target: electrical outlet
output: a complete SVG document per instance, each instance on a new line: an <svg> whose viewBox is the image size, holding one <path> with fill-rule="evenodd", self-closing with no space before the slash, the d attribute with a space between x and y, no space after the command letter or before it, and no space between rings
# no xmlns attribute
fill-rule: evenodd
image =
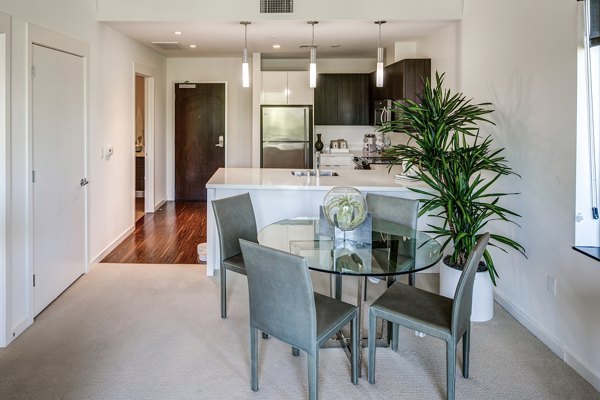
<svg viewBox="0 0 600 400"><path fill-rule="evenodd" d="M547 291L553 295L554 297L556 294L556 279L551 275L547 275Z"/></svg>

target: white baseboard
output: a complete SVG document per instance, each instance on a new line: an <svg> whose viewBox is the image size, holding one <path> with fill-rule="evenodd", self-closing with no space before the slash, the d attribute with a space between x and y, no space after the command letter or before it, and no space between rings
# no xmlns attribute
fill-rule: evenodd
<svg viewBox="0 0 600 400"><path fill-rule="evenodd" d="M11 331L7 335L5 347L7 346L21 334L30 326L33 324L33 319L27 316L22 319L12 326Z"/></svg>
<svg viewBox="0 0 600 400"><path fill-rule="evenodd" d="M600 391L600 375L594 372L591 368L581 361L564 346L564 344L554 337L532 320L517 307L503 296L495 292L494 297L495 301L500 305L519 322L541 341L562 360L579 374L592 385L595 389Z"/></svg>
<svg viewBox="0 0 600 400"><path fill-rule="evenodd" d="M164 200L160 201L157 205L155 205L154 209L155 211L161 208L167 201L168 200Z"/></svg>
<svg viewBox="0 0 600 400"><path fill-rule="evenodd" d="M132 226L129 228L119 236L103 250L92 260L91 260L89 264L99 263L102 259L118 246L122 241L134 231L134 226Z"/></svg>

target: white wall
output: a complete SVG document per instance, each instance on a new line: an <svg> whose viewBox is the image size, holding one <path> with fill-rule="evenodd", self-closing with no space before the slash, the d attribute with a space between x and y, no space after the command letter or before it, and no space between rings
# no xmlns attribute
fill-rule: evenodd
<svg viewBox="0 0 600 400"><path fill-rule="evenodd" d="M459 54L460 27L460 23L458 22L443 28L429 36L419 41L416 46L416 58L431 58L431 63L432 79L435 79L435 72L445 73L445 80L444 78L445 87L455 90L461 85L458 80L460 71L460 58L456 56Z"/></svg>
<svg viewBox="0 0 600 400"><path fill-rule="evenodd" d="M498 229L523 244L527 251L527 260L514 251L506 254L492 249L500 276L495 294L497 300L562 358L600 390L600 316L598 312L600 279L600 264L570 249L574 242L577 106L577 68L578 4L574 1L550 0L504 0L464 0L464 19L454 27L449 27L419 44L418 49L424 52L435 50L434 59L438 69L452 70L458 65L457 87L477 101L491 101L495 106L494 119L497 125L484 131L494 136L496 145L507 148L505 154L514 170L523 176L504 179L499 188L522 193L504 202L506 206L521 214L521 228L505 226ZM455 28L458 36L455 61L444 50ZM546 290L547 275L555 276L557 283L556 297Z"/></svg>
<svg viewBox="0 0 600 400"><path fill-rule="evenodd" d="M8 281L10 281L10 272L7 268L8 264L9 236L7 221L10 215L8 194L10 193L10 169L8 154L10 122L10 59L11 31L10 26L11 22L9 16L0 13L0 321L6 321L8 313L8 308L10 304L7 291L1 289L6 287ZM6 329L0 329L0 343L6 343Z"/></svg>
<svg viewBox="0 0 600 400"><path fill-rule="evenodd" d="M168 178L168 199L174 199L174 84L186 81L197 83L206 82L227 82L226 102L227 123L226 142L226 167L250 167L252 162L252 87L256 82L251 81L251 87L243 89L241 79L241 57L239 58L171 58L167 60L166 96L167 100L166 109L167 116Z"/></svg>
<svg viewBox="0 0 600 400"><path fill-rule="evenodd" d="M132 133L134 126L134 62L149 66L156 72L156 154L165 153L164 100L165 58L95 20L96 2L92 0L56 0L51 3L39 0L0 0L0 11L12 16L11 125L11 148L6 156L10 159L11 177L10 198L12 206L10 214L10 258L6 269L12 280L4 287L0 287L0 294L8 296L9 308L5 319L0 320L1 328L7 332L6 344L32 323L31 305L28 300L31 287L31 266L27 255L30 248L29 235L30 218L27 205L30 198L28 191L30 144L27 137L28 127L28 43L27 38L28 24L34 24L89 45L88 73L89 185L89 258L93 259L109 246L114 240L133 226L134 214L132 197L134 193L134 153ZM165 198L164 157L157 156L156 199ZM113 145L115 153L109 161L100 159L101 146Z"/></svg>

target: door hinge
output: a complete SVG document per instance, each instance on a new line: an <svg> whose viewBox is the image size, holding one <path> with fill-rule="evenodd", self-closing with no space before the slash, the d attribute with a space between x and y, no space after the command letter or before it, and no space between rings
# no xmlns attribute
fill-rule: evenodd
<svg viewBox="0 0 600 400"><path fill-rule="evenodd" d="M37 286L36 285L36 276L37 275L33 274L33 287Z"/></svg>
<svg viewBox="0 0 600 400"><path fill-rule="evenodd" d="M32 183L35 183L35 170L32 170Z"/></svg>
<svg viewBox="0 0 600 400"><path fill-rule="evenodd" d="M31 77L34 78L36 77L36 69L35 65L32 65L31 68Z"/></svg>

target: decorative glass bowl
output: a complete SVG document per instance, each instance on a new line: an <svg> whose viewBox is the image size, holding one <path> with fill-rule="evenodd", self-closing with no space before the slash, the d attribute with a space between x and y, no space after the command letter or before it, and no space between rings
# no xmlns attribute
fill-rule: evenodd
<svg viewBox="0 0 600 400"><path fill-rule="evenodd" d="M329 222L338 228L343 231L350 231L355 229L363 223L367 216L367 205L366 200L360 191L352 187L335 187L325 195L323 203L323 211Z"/></svg>

